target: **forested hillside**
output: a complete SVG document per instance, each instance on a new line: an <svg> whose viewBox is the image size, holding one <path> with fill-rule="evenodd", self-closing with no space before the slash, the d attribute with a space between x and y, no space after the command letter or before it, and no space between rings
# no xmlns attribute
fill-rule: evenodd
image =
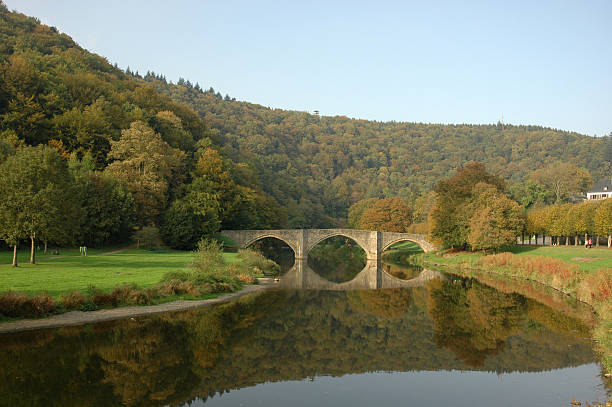
<svg viewBox="0 0 612 407"><path fill-rule="evenodd" d="M286 214L271 197L263 192L253 171L221 154L219 141L192 109L171 99L112 65L104 58L82 49L68 36L40 23L37 19L9 11L0 0L0 166L0 184L3 202L0 206L0 238L13 245L28 237L58 243L71 241L94 246L129 239L134 230L147 226L159 227L166 241L175 247L189 248L204 234L212 233L221 228L263 228L278 227L286 224ZM43 211L34 207L41 202L48 207Z"/></svg>
<svg viewBox="0 0 612 407"><path fill-rule="evenodd" d="M612 159L612 137L594 138L575 133L536 126L490 125L448 125L357 120L342 116L322 117L303 112L274 109L225 97L211 89L204 91L181 78L177 84L170 84L155 74L147 74L142 79L153 84L157 90L170 96L173 100L186 103L202 116L210 128L214 130L226 153L235 160L248 163L255 170L266 191L288 208L291 226L305 226L324 219L323 213L336 220L346 220L346 210L352 203L365 198L403 197L411 204L432 189L435 183L471 161L483 162L490 172L498 175L512 183L522 182L531 171L559 162L568 162L589 170L594 180L609 176Z"/></svg>
<svg viewBox="0 0 612 407"><path fill-rule="evenodd" d="M115 241L130 228L154 225L160 228L164 237L176 247L193 245L194 238L221 228L324 227L346 224L348 206L366 198L403 197L412 208L427 206L428 195L436 182L472 160L483 162L491 172L513 183L520 183L530 172L556 162L568 162L589 170L594 180L610 174L612 155L612 136L596 139L575 133L533 126L451 125L367 121L275 109L235 100L181 79L174 85L159 74L126 72L78 46L70 37L40 23L37 19L8 11L0 1L0 164L24 146L48 146L67 160L73 183L88 186L74 195L82 208L72 240L102 242ZM92 224L107 217L96 202L114 200L131 201L119 211L110 210L118 218L113 225ZM46 152L26 153L6 166L15 169L30 157L46 155ZM416 222L421 220L425 211L417 211Z"/></svg>

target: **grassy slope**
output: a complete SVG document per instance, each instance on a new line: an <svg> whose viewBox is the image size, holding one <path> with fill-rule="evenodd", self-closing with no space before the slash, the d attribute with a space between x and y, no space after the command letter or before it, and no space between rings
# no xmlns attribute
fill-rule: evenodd
<svg viewBox="0 0 612 407"><path fill-rule="evenodd" d="M517 246L510 249L511 252L519 256L539 256L557 258L569 263L576 264L583 270L588 271L594 271L603 268L612 268L612 249L602 248L596 248L586 249L581 246L576 247L572 246L558 246L554 247L550 246L541 247L527 246ZM474 262L484 255L481 253L471 253L465 252L457 255L442 258L432 254L427 254L427 260L437 263L449 264L450 265L468 261Z"/></svg>
<svg viewBox="0 0 612 407"><path fill-rule="evenodd" d="M85 292L90 284L101 290L109 290L118 285L125 283L134 283L143 288L153 287L160 281L163 274L168 271L184 269L191 260L192 256L191 252L170 251L166 252L151 252L140 249L131 249L121 253L109 255L89 255L85 257L78 256L78 249L71 255L43 260L34 266L23 262L18 268L7 266L0 266L0 292L12 290L32 295L46 292L52 296L57 297L62 293L78 290ZM232 263L238 261L238 253L224 253L225 262ZM61 254L70 254L69 250L62 250ZM21 258L27 261L26 257Z"/></svg>

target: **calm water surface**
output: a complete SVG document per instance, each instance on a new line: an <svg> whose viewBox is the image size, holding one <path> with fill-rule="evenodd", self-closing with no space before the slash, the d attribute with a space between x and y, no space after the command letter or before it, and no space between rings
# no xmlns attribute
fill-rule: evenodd
<svg viewBox="0 0 612 407"><path fill-rule="evenodd" d="M589 312L550 293L530 292L529 298L509 292L504 286L491 287L472 280L448 278L429 280L414 288L338 291L304 290L272 290L213 308L69 328L0 335L0 405L5 406L201 406L302 406L323 405L346 406L566 406L572 398L591 401L604 400L608 390L589 338L591 325Z"/></svg>

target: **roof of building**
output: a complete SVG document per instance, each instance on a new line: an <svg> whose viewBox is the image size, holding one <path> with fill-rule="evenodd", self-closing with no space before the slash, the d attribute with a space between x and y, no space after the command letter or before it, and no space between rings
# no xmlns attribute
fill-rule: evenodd
<svg viewBox="0 0 612 407"><path fill-rule="evenodd" d="M607 179L593 186L588 192L589 193L597 193L612 192L612 179Z"/></svg>

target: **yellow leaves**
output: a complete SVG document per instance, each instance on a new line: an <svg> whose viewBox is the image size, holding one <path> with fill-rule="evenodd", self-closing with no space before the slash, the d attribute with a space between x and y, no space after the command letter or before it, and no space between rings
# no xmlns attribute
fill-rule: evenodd
<svg viewBox="0 0 612 407"><path fill-rule="evenodd" d="M162 137L143 122L137 121L131 124L130 128L122 131L122 138L118 141L111 141L111 150L107 156L116 160L107 166L106 171L124 182L133 194L141 224L153 222L166 203L168 186L172 182L178 182L183 177L182 172L186 153L171 147L160 138Z"/></svg>
<svg viewBox="0 0 612 407"><path fill-rule="evenodd" d="M361 216L359 223L359 228L367 230L374 230L382 232L406 232L412 221L412 213L410 209L403 199L399 198L388 198L376 201L372 207L365 210Z"/></svg>

